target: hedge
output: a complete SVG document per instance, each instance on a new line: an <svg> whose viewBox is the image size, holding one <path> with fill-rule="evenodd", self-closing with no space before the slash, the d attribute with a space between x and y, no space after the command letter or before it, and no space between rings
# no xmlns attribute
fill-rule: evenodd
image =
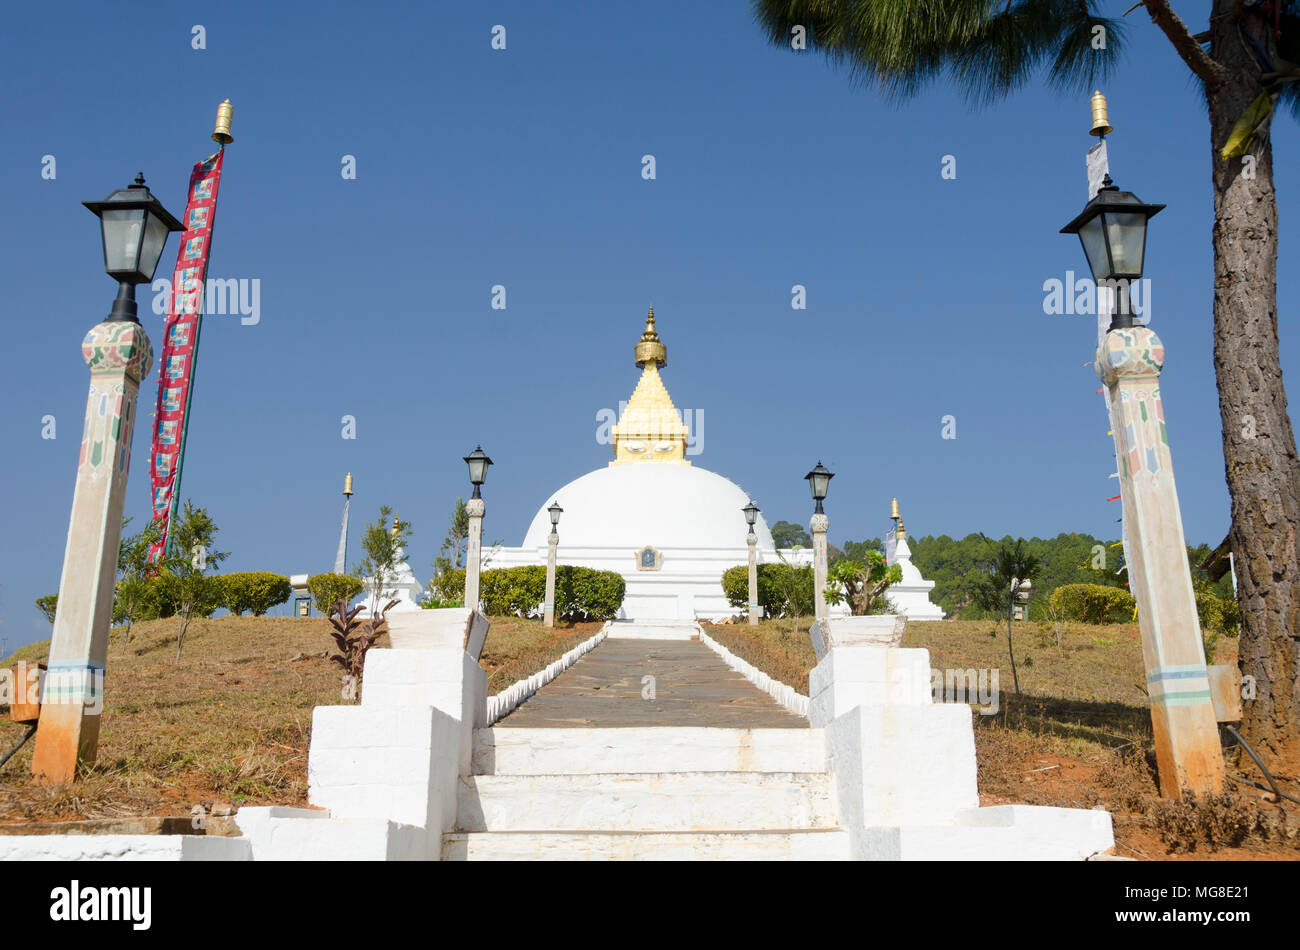
<svg viewBox="0 0 1300 950"><path fill-rule="evenodd" d="M1049 603L1053 610L1058 611L1068 620L1094 624L1130 622L1133 617L1135 602L1131 593L1121 588L1092 584L1069 584L1057 588L1049 595Z"/></svg>
<svg viewBox="0 0 1300 950"><path fill-rule="evenodd" d="M759 605L768 617L812 615L815 611L813 584L813 571L811 566L796 566L783 563L770 563L757 565L757 589ZM746 610L749 602L748 567L742 565L726 569L721 578L722 588L732 606Z"/></svg>
<svg viewBox="0 0 1300 950"><path fill-rule="evenodd" d="M270 608L288 600L292 590L289 579L285 576L269 572L241 572L221 576L222 604L232 615L241 616L244 611L251 611L254 617L263 616Z"/></svg>
<svg viewBox="0 0 1300 950"><path fill-rule="evenodd" d="M323 573L311 576L308 580L308 589L316 609L321 616L327 616L341 598L350 601L364 590L364 582L359 578L349 575L330 573Z"/></svg>
<svg viewBox="0 0 1300 950"><path fill-rule="evenodd" d="M561 620L574 622L608 620L616 616L625 595L626 585L624 578L616 572L560 564L556 571L555 615ZM546 568L541 566L487 569L480 576L480 600L485 614L496 616L540 616L545 595ZM437 600L426 602L427 606L464 597L464 570L449 571L438 581Z"/></svg>

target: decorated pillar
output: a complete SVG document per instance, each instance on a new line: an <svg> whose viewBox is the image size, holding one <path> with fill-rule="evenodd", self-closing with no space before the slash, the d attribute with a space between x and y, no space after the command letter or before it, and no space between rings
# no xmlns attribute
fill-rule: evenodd
<svg viewBox="0 0 1300 950"><path fill-rule="evenodd" d="M74 780L79 766L93 765L96 753L125 494L139 387L152 365L151 343L140 324L126 320L100 323L86 334L81 350L90 372L90 384L69 528L33 760L33 773L39 783L53 784Z"/></svg>
<svg viewBox="0 0 1300 950"><path fill-rule="evenodd" d="M1121 494L1128 534L1127 561L1130 586L1137 603L1159 776L1164 795L1175 797L1188 790L1199 795L1222 791L1224 772L1219 736L1188 562L1159 384L1165 350L1157 335L1145 326L1111 329L1097 350L1097 373L1108 388L1115 417L1114 436L1120 467Z"/></svg>
<svg viewBox="0 0 1300 950"><path fill-rule="evenodd" d="M760 607L758 601L756 549L757 538L751 527L747 537L748 553L748 614L750 626L758 626L760 618Z"/></svg>
<svg viewBox="0 0 1300 950"><path fill-rule="evenodd" d="M480 498L470 498L466 503L466 509L468 516L468 528L465 597L464 606L476 609L479 603L482 520L485 513L485 502Z"/></svg>
<svg viewBox="0 0 1300 950"><path fill-rule="evenodd" d="M558 535L553 527L551 533L548 537L548 554L544 608L544 626L554 628L556 573Z"/></svg>
<svg viewBox="0 0 1300 950"><path fill-rule="evenodd" d="M825 592L827 580L827 541L828 519L825 514L819 512L812 516L809 526L812 537L814 560L814 581L815 615L816 619L825 619L827 615Z"/></svg>

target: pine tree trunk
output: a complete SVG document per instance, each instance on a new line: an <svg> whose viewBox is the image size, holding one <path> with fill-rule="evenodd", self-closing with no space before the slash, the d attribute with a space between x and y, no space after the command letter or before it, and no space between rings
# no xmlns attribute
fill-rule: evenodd
<svg viewBox="0 0 1300 950"><path fill-rule="evenodd" d="M1213 237L1215 267L1214 358L1220 404L1227 481L1232 501L1231 547L1235 560L1242 621L1238 661L1243 676L1253 677L1256 697L1244 699L1243 735L1267 761L1300 763L1300 562L1297 557L1297 533L1300 529L1300 465L1286 401L1279 356L1276 293L1278 238L1271 146L1267 125L1243 159L1222 160L1218 154L1237 120L1261 91L1259 69L1239 31L1232 0L1215 0L1211 54L1228 69L1228 81L1209 91L1215 217ZM1247 19L1248 30L1260 27Z"/></svg>

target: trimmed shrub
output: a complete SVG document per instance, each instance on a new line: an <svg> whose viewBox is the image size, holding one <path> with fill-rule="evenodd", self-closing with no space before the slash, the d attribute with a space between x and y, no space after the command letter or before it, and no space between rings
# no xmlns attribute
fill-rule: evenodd
<svg viewBox="0 0 1300 950"><path fill-rule="evenodd" d="M815 613L812 567L776 563L757 565L757 589L759 606L767 617L806 616ZM748 566L742 565L724 570L721 581L724 593L732 606L742 609L748 608Z"/></svg>
<svg viewBox="0 0 1300 950"><path fill-rule="evenodd" d="M555 611L557 616L566 621L598 621L611 620L616 616L625 596L626 584L625 579L618 572L571 566L557 566ZM544 595L545 569L542 567Z"/></svg>
<svg viewBox="0 0 1300 950"><path fill-rule="evenodd" d="M430 582L428 596L420 602L422 607L429 609L463 605L466 570L462 569L448 569L437 575Z"/></svg>
<svg viewBox="0 0 1300 950"><path fill-rule="evenodd" d="M270 572L241 572L222 576L222 604L232 615L241 616L244 611L251 611L254 617L263 616L270 608L288 600L292 589L288 577Z"/></svg>
<svg viewBox="0 0 1300 950"><path fill-rule="evenodd" d="M1132 620L1135 602L1131 593L1122 588L1091 584L1070 584L1056 588L1049 597L1050 606L1061 613L1065 619L1089 624L1104 624L1128 622Z"/></svg>
<svg viewBox="0 0 1300 950"><path fill-rule="evenodd" d="M616 616L625 595L626 585L624 578L616 572L564 565L559 565L556 571L556 593L555 612L558 619L571 622L609 620ZM498 616L541 616L545 593L546 567L529 565L521 567L489 569L480 574L480 600L485 614ZM440 581L438 593L445 597L453 589L464 595L464 570L450 572Z"/></svg>
<svg viewBox="0 0 1300 950"><path fill-rule="evenodd" d="M329 612L340 599L350 600L362 592L364 585L362 580L354 576L334 573L322 573L310 577L308 581L308 589L316 609L321 616L328 616Z"/></svg>

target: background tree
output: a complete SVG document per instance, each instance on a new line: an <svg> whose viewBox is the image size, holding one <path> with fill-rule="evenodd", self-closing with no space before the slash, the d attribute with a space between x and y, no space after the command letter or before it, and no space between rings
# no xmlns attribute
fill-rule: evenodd
<svg viewBox="0 0 1300 950"><path fill-rule="evenodd" d="M149 582L156 569L148 560L149 548L161 535L161 524L152 522L139 532L123 538L119 546L117 578L115 589L113 620L125 627L125 641L129 642L133 624L149 611ZM127 517L123 523L124 529L131 519Z"/></svg>
<svg viewBox="0 0 1300 950"><path fill-rule="evenodd" d="M1279 355L1276 298L1278 221L1269 130L1274 104L1284 104L1300 118L1300 10L1293 1L1210 0L1205 30L1194 34L1165 0L1141 0L1128 9L1142 7L1195 77L1208 109L1214 219L1211 235L1214 253L1214 355L1232 519L1229 537L1237 565L1242 625L1239 662L1243 673L1256 678L1256 699L1244 701L1243 734L1269 757L1300 760L1300 585L1282 580L1300 577L1300 547L1294 537L1300 518L1300 463L1285 394ZM1112 72L1125 45L1125 24L1097 13L1098 0L935 0L752 0L756 16L772 43L790 50L793 28L804 27L807 46L848 67L855 81L875 83L895 102L916 94L931 80L944 75L972 102L990 103L1034 80L1044 68L1049 85L1086 94Z"/></svg>
<svg viewBox="0 0 1300 950"><path fill-rule="evenodd" d="M220 579L214 576L221 562L230 555L216 550L215 539L219 529L205 508L193 506L192 501L186 500L179 518L173 520L169 550L162 559L160 576L167 596L174 605L178 628L176 660L180 660L189 625L195 616L207 617L222 604Z"/></svg>
<svg viewBox="0 0 1300 950"><path fill-rule="evenodd" d="M978 603L988 611L1004 610L1007 618L1007 630L1008 648L1015 689L1018 697L1020 692L1012 642L1012 616L1016 595L1027 581L1031 582L1041 573L1042 561L1029 547L1022 537L1010 544L1004 543L999 545L993 557L986 562L975 596Z"/></svg>
<svg viewBox="0 0 1300 950"><path fill-rule="evenodd" d="M35 603L38 609L53 626L57 610L58 593L46 595L36 599Z"/></svg>
<svg viewBox="0 0 1300 950"><path fill-rule="evenodd" d="M811 545L811 538L807 531L800 525L783 520L775 523L770 529L773 539L776 548L797 548Z"/></svg>
<svg viewBox="0 0 1300 950"><path fill-rule="evenodd" d="M377 523L367 523L361 537L361 543L366 557L354 567L353 573L365 578L372 613L378 611L385 595L395 581L400 557L399 553L409 542L411 531L411 523L397 519L394 524L393 510L387 505L380 507L380 515Z"/></svg>
<svg viewBox="0 0 1300 950"><path fill-rule="evenodd" d="M464 577L462 572L465 567L465 556L468 544L469 518L463 498L458 497L448 524L448 528L438 555L432 563L432 575L429 586L429 597L441 606L454 606L463 601L464 589Z"/></svg>

